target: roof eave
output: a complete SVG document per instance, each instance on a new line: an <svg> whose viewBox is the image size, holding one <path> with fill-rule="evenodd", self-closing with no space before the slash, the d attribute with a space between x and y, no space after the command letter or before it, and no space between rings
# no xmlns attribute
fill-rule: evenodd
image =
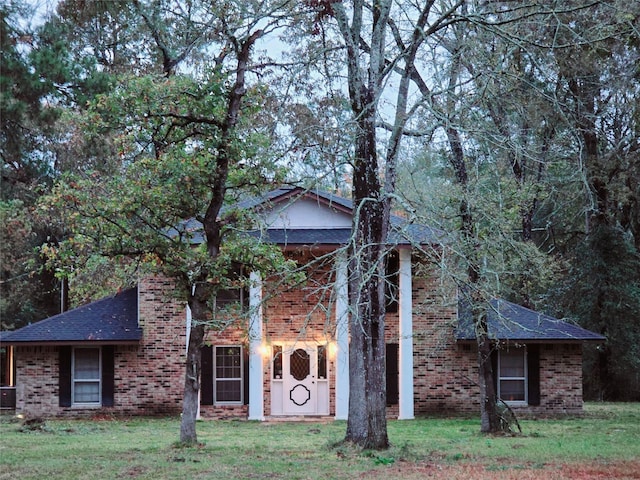
<svg viewBox="0 0 640 480"><path fill-rule="evenodd" d="M142 342L139 338L138 340L66 340L44 341L3 341L2 345L21 346L63 346L90 345L94 346L113 345L138 345Z"/></svg>
<svg viewBox="0 0 640 480"><path fill-rule="evenodd" d="M539 338L535 339L529 338L512 338L490 339L494 342L505 343L546 344L572 344L595 343L602 343L606 341L604 337L600 339L588 338ZM462 338L455 341L460 344L473 344L477 343L476 339Z"/></svg>

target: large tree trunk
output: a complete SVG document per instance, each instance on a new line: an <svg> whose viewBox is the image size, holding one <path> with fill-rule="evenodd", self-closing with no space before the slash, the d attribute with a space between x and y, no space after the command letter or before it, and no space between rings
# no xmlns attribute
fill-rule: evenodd
<svg viewBox="0 0 640 480"><path fill-rule="evenodd" d="M377 449L387 448L385 351L384 334L385 311L384 272L384 256L389 222L390 200L381 187L376 138L376 112L384 76L385 35L391 4L389 0L373 2L368 62L367 69L361 63L361 52L365 6L363 2L354 2L352 15L347 15L344 5L340 2L331 5L346 46L349 97L356 124L353 182L353 236L350 250L349 299L351 316L350 327L349 369L350 387L349 414L345 440L364 448ZM395 158L388 158L387 170L394 165ZM393 189L393 181L388 182L387 188Z"/></svg>
<svg viewBox="0 0 640 480"><path fill-rule="evenodd" d="M386 416L386 388L384 326L385 320L384 255L388 226L388 215L386 203L382 198L377 164L374 116L373 110L365 110L358 121L359 129L356 141L356 159L353 184L354 212L353 221L354 237L350 252L350 301L351 311L349 360L350 364L350 398L346 440L368 449L383 449L388 447Z"/></svg>
<svg viewBox="0 0 640 480"><path fill-rule="evenodd" d="M204 343L206 331L206 322L210 320L211 314L208 301L213 293L210 285L199 284L195 289L189 300L192 322L188 338L185 368L185 380L183 398L183 409L181 418L180 437L180 443L187 445L197 444L196 421L199 409L201 372L201 349Z"/></svg>

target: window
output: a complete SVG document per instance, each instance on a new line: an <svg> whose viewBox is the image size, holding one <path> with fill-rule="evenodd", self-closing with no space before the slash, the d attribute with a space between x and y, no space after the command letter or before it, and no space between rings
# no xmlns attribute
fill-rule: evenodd
<svg viewBox="0 0 640 480"><path fill-rule="evenodd" d="M385 277L386 313L398 313L399 286L399 255L397 251L393 251L386 256Z"/></svg>
<svg viewBox="0 0 640 480"><path fill-rule="evenodd" d="M327 379L327 349L326 345L319 345L317 348L317 379Z"/></svg>
<svg viewBox="0 0 640 480"><path fill-rule="evenodd" d="M9 387L14 386L15 370L13 351L13 346L2 346L0 349L0 387Z"/></svg>
<svg viewBox="0 0 640 480"><path fill-rule="evenodd" d="M244 268L240 265L234 264L226 279L225 288L218 291L214 300L214 312L221 312L225 313L236 312L246 312L249 308L249 290L246 284L246 278L244 274Z"/></svg>
<svg viewBox="0 0 640 480"><path fill-rule="evenodd" d="M72 368L72 404L101 404L101 352L100 348L77 347L73 349Z"/></svg>
<svg viewBox="0 0 640 480"><path fill-rule="evenodd" d="M522 405L537 406L541 404L541 387L540 376L541 364L540 355L541 345L533 343L522 347L510 347L504 350L495 349L492 353L492 363L494 375L494 384L497 394L501 399L514 405Z"/></svg>
<svg viewBox="0 0 640 480"><path fill-rule="evenodd" d="M241 346L215 346L214 370L215 374L214 389L214 400L216 404L243 404L243 358Z"/></svg>
<svg viewBox="0 0 640 480"><path fill-rule="evenodd" d="M248 288L244 287L237 287L239 288L227 289L218 291L215 300L215 311L221 311L230 310L239 308L243 311L247 311L249 306L249 299Z"/></svg>
<svg viewBox="0 0 640 480"><path fill-rule="evenodd" d="M274 345L272 348L273 354L273 378L278 380L282 379L283 369L283 351L282 346L278 345Z"/></svg>
<svg viewBox="0 0 640 480"><path fill-rule="evenodd" d="M523 347L519 348L513 348L499 352L498 369L498 396L506 402L518 402L527 403L528 398L527 391L527 355L526 348Z"/></svg>
<svg viewBox="0 0 640 480"><path fill-rule="evenodd" d="M115 387L115 347L111 345L105 345L101 347L81 347L59 346L59 407L71 407L71 405L112 407L115 403L114 395Z"/></svg>
<svg viewBox="0 0 640 480"><path fill-rule="evenodd" d="M201 405L227 404L232 405L247 404L249 397L248 349L244 348L239 345L221 346L204 345L201 350Z"/></svg>

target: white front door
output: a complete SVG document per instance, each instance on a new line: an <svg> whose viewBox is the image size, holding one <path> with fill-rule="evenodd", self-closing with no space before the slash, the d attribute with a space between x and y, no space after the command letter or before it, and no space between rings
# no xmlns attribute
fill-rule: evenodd
<svg viewBox="0 0 640 480"><path fill-rule="evenodd" d="M317 370L317 347L300 344L285 347L283 354L283 397L284 414L295 415L317 414L317 388L318 384L316 376Z"/></svg>

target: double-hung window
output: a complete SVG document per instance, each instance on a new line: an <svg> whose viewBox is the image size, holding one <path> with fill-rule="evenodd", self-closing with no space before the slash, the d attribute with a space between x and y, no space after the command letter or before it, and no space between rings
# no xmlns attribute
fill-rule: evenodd
<svg viewBox="0 0 640 480"><path fill-rule="evenodd" d="M527 354L525 346L518 348L510 348L509 350L499 351L498 372L498 394L500 398L506 402L521 403L528 403L527 372Z"/></svg>
<svg viewBox="0 0 640 480"><path fill-rule="evenodd" d="M101 401L101 350L99 347L75 347L73 350L72 365L72 403L77 404L88 405L92 404L99 405Z"/></svg>
<svg viewBox="0 0 640 480"><path fill-rule="evenodd" d="M215 346L214 367L215 376L214 389L214 400L216 404L243 404L243 358L241 346Z"/></svg>

